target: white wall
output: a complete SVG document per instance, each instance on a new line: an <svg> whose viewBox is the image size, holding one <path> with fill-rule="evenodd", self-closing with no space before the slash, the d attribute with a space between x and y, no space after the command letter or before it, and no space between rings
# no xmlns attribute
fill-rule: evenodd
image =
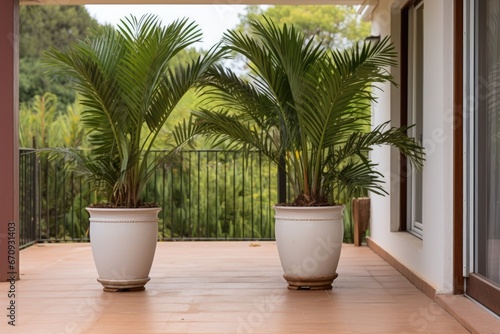
<svg viewBox="0 0 500 334"><path fill-rule="evenodd" d="M390 196L383 197L372 195L371 239L395 258L436 289L437 293L448 293L452 291L453 275L452 241L453 221L452 211L453 190L452 177L453 170L452 151L453 73L453 0L424 0L424 125L423 142L427 153L423 176L423 240L419 239L406 232L396 232L399 225L399 155L396 150L385 148L377 148L372 154L372 159L380 163L379 168L386 177L387 189L390 189ZM373 34L391 35L398 48L400 39L400 7L405 1L381 0L373 15ZM399 99L399 89L392 87L383 87L384 91L374 109L373 121L375 125L391 118L393 126L399 125L400 112ZM392 72L399 83L399 69L393 69Z"/></svg>

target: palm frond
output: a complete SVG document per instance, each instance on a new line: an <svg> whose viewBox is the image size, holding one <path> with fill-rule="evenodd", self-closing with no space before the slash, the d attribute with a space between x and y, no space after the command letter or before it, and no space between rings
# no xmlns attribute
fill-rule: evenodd
<svg viewBox="0 0 500 334"><path fill-rule="evenodd" d="M173 68L171 61L178 53L201 39L201 32L195 23L182 18L164 27L156 15L145 15L139 18L132 16L123 19L117 29L106 27L96 29L95 33L84 41L75 42L63 51L52 50L48 54L45 62L52 75L68 75L74 79L83 106L82 119L89 136L90 152L82 153L65 150L54 151L65 155L79 167L94 183L107 188L109 200L119 206L135 207L140 204L140 194L155 165L149 162L148 157L155 139L173 110L185 93L201 80L210 66L223 56L223 52L217 47L187 65Z"/></svg>
<svg viewBox="0 0 500 334"><path fill-rule="evenodd" d="M203 88L206 106L195 113L202 132L212 138L216 144L226 143L247 149L258 149L276 161L284 157L288 176L296 195L310 198L312 203L317 203L326 198L333 202L333 188L352 194L367 191L383 194L382 179L367 155L374 145L390 145L396 147L418 167L422 166L424 158L423 148L406 134L408 127L386 129L386 123L369 130L371 106L377 101L376 94L380 83L395 84L388 68L396 65L395 48L388 37L376 44L364 43L343 51L326 49L320 44L314 44L292 26L284 25L278 26L267 17L262 21L251 22L252 34L247 35L238 31L228 31L223 38L224 48L244 56L251 71L248 78L241 78L234 73L221 67L214 67L200 84Z"/></svg>

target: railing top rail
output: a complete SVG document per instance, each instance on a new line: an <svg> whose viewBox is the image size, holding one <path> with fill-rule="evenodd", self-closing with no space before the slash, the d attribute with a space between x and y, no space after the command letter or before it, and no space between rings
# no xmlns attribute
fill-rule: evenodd
<svg viewBox="0 0 500 334"><path fill-rule="evenodd" d="M181 153L186 152L190 153L197 152L210 152L208 153L215 152L220 152L235 153L239 153L243 152L243 150L233 149L230 150L226 149L193 149L189 150L185 150L181 151ZM171 152L168 150L151 150L151 152ZM260 152L257 150L248 150L251 152L255 153Z"/></svg>
<svg viewBox="0 0 500 334"><path fill-rule="evenodd" d="M192 149L188 150L184 150L180 152L188 152L190 153L195 152L222 152L235 153L239 153L243 152L243 150L233 149L227 150L229 149ZM36 152L36 149L32 148L19 148L19 151L23 153L26 152ZM166 150L155 149L157 150L151 150L151 152L161 153L162 152L169 152L171 151L164 149ZM250 150L250 152L260 152L257 150Z"/></svg>

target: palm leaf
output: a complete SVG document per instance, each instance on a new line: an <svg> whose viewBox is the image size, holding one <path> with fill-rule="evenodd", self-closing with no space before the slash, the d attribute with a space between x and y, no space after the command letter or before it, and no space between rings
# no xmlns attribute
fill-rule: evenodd
<svg viewBox="0 0 500 334"><path fill-rule="evenodd" d="M155 139L175 107L187 91L203 78L207 69L223 55L222 51L215 47L189 64L173 68L171 61L178 53L201 39L201 33L196 24L185 19L163 26L155 15L146 15L139 18L132 16L125 18L117 28L103 27L96 29L95 33L84 41L76 42L63 51L51 50L46 57L47 68L54 75L66 74L74 79L76 88L81 95L81 102L85 109L82 113L82 120L89 135L90 151L83 153L67 150L53 151L65 155L79 167L80 172L93 181L97 188L105 188L111 202L118 206L134 207L140 205L140 194L159 161L150 162L148 157ZM175 142L172 146L175 151L183 144Z"/></svg>
<svg viewBox="0 0 500 334"><path fill-rule="evenodd" d="M367 156L374 145L391 145L401 150L417 167L421 167L424 159L423 148L406 135L408 127L386 129L386 123L369 130L371 105L376 102L376 93L380 83L394 83L388 68L396 65L396 53L388 37L377 44L364 43L343 51L328 50L320 44L314 44L292 26L278 26L265 17L263 21L251 22L252 36L238 31L228 31L223 38L226 49L244 56L251 71L247 78L240 77L231 71L220 67L214 67L200 84L204 88L205 106L195 113L201 130L217 144L227 143L247 150L254 149L260 150L277 162L284 159L288 178L297 198L302 196L317 204L326 199L333 201L335 192L344 191L350 196L367 190L383 195L381 176Z"/></svg>

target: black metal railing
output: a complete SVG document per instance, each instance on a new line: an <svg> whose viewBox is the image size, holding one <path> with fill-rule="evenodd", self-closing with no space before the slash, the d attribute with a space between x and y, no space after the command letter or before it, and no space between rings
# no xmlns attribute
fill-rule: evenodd
<svg viewBox="0 0 500 334"><path fill-rule="evenodd" d="M38 170L37 159L33 149L21 149L19 156L19 187L20 197L19 201L20 223L20 247L23 248L28 246L38 241L37 228L37 223L39 220L39 213Z"/></svg>
<svg viewBox="0 0 500 334"><path fill-rule="evenodd" d="M272 205L278 202L277 167L269 162L260 152L252 152L247 158L239 151L202 150L182 152L179 161L174 165L165 165L158 168L146 188L145 195L146 201L158 203L162 207L159 224L159 240L274 240L274 218ZM21 193L20 200L22 245L28 245L34 242L89 242L88 232L89 228L88 217L85 207L93 202L93 196L84 180L65 170L62 159L37 158L34 150L21 150ZM155 151L155 157L165 153L161 151Z"/></svg>
<svg viewBox="0 0 500 334"><path fill-rule="evenodd" d="M274 220L271 206L277 202L276 167L268 162L260 152L253 152L246 158L241 152L235 151L202 150L181 152L180 164L174 167L168 166L158 169L148 185L145 200L158 203L163 209L160 215L160 238L166 240L174 239L253 240L274 239ZM157 156L164 152L155 152Z"/></svg>

